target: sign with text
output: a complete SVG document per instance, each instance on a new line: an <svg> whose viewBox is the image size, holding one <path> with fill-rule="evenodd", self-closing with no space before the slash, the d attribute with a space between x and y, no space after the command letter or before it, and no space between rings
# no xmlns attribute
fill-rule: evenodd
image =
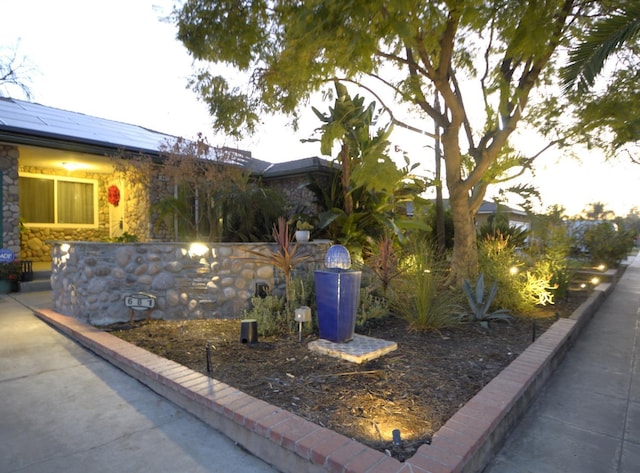
<svg viewBox="0 0 640 473"><path fill-rule="evenodd" d="M6 249L2 248L4 249L0 249L0 263L11 263L14 261L15 257L14 251L10 249Z"/></svg>
<svg viewBox="0 0 640 473"><path fill-rule="evenodd" d="M137 293L125 297L125 306L133 310L139 310L139 311L152 309L155 307L156 299L154 295L143 293Z"/></svg>

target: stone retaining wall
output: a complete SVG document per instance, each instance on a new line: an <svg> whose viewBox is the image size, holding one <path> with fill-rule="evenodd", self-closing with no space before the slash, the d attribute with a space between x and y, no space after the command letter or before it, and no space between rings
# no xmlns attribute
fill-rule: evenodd
<svg viewBox="0 0 640 473"><path fill-rule="evenodd" d="M52 259L52 293L53 307L57 312L84 320L97 326L129 320L130 313L124 302L125 297L138 292L149 293L156 297L157 304L152 313L153 319L241 318L255 293L257 284L267 284L274 292L282 291L283 278L272 265L257 261L247 250L275 250L275 245L266 243L214 243L207 245L203 256L197 256L190 243L140 243L50 242ZM319 267L330 244L326 240L299 244L298 253L312 257L295 270L299 275Z"/></svg>

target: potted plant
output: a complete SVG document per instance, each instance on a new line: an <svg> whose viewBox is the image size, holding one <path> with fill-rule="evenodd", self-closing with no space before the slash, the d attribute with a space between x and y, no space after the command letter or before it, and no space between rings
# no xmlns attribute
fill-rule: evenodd
<svg viewBox="0 0 640 473"><path fill-rule="evenodd" d="M19 287L21 275L21 264L17 261L11 261L13 262L0 263L0 294L7 294L12 291L19 292Z"/></svg>
<svg viewBox="0 0 640 473"><path fill-rule="evenodd" d="M297 220L296 227L295 235L296 241L301 242L308 242L310 238L310 233L314 226L309 223L301 220Z"/></svg>

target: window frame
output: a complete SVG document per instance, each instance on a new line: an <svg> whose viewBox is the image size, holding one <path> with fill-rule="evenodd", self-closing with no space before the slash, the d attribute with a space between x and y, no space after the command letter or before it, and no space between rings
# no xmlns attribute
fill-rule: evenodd
<svg viewBox="0 0 640 473"><path fill-rule="evenodd" d="M94 229L99 228L99 200L98 196L99 182L97 179L82 178L66 176L19 172L19 178L23 178L48 179L54 182L53 194L54 212L54 223L44 223L24 222L24 227L39 227L67 229L67 228L84 229ZM93 186L93 223L58 223L58 181L66 182L90 184Z"/></svg>

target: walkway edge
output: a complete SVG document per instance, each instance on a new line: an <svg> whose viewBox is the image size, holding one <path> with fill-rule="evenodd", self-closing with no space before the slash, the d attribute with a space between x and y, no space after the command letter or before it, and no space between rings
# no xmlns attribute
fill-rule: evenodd
<svg viewBox="0 0 640 473"><path fill-rule="evenodd" d="M322 427L167 359L160 357L79 320L48 309L33 309L38 317L158 393L188 411L282 472L383 473L476 473L481 471L502 444L506 435L513 428L606 297L613 289L617 278L612 284L601 284L570 318L557 320L554 324L453 416L434 436L431 444L421 446L413 457L402 463L354 440Z"/></svg>

